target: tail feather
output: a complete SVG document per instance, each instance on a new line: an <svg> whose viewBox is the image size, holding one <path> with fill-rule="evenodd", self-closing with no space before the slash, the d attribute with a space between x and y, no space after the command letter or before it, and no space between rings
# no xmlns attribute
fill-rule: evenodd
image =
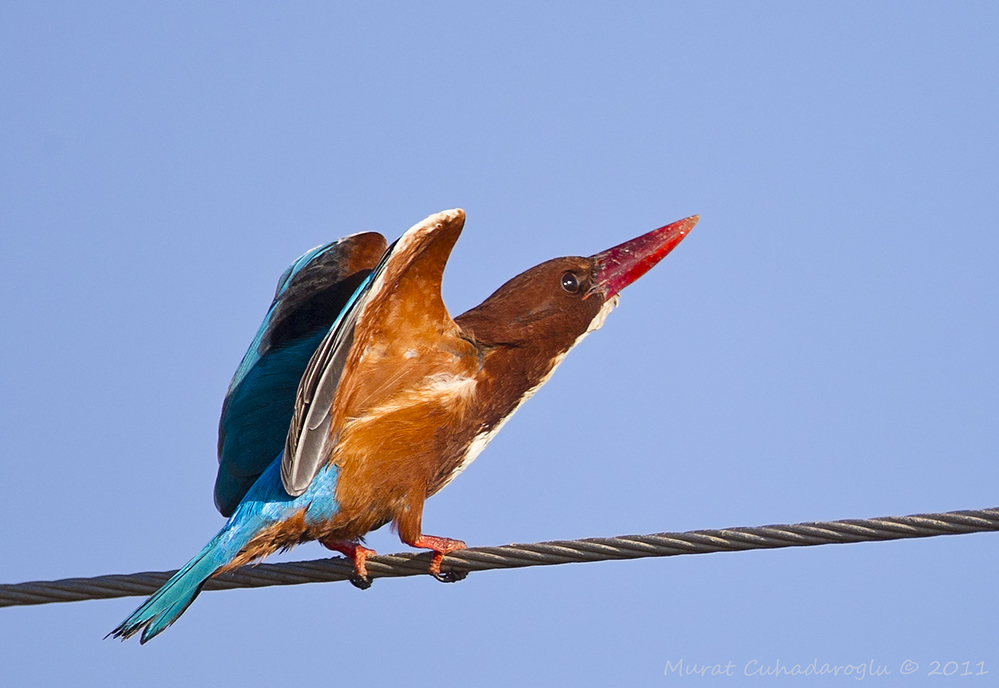
<svg viewBox="0 0 999 688"><path fill-rule="evenodd" d="M145 643L163 631L178 619L199 594L207 580L224 567L233 562L254 537L265 529L294 515L304 513L306 522L310 524L330 520L340 508L334 497L338 470L335 465L330 465L319 472L305 492L297 497L291 497L284 490L280 477L281 454L279 455L253 485L223 529L190 561L134 612L107 636L127 639L142 631L140 642Z"/></svg>
<svg viewBox="0 0 999 688"><path fill-rule="evenodd" d="M178 619L199 594L207 580L221 568L235 557L243 543L234 543L230 530L226 528L220 533L130 616L111 632L108 637L127 639L142 630L140 643L144 643L157 635Z"/></svg>

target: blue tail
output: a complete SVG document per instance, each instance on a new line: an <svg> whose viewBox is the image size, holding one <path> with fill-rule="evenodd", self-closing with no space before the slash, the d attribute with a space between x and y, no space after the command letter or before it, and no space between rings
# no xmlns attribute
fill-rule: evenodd
<svg viewBox="0 0 999 688"><path fill-rule="evenodd" d="M231 562L256 535L266 528L304 510L307 524L331 519L339 507L333 499L337 470L333 465L321 471L305 493L292 499L284 490L279 475L282 456L278 456L253 486L222 530L190 561L131 615L110 633L108 637L127 639L142 630L140 643L145 643L163 631L179 618L200 592L206 581L220 569Z"/></svg>
<svg viewBox="0 0 999 688"><path fill-rule="evenodd" d="M206 581L219 569L233 559L241 547L234 548L226 545L245 538L227 538L230 529L227 525L212 541L130 616L111 632L110 636L126 639L143 630L140 642L144 643L157 635L179 618L200 592Z"/></svg>

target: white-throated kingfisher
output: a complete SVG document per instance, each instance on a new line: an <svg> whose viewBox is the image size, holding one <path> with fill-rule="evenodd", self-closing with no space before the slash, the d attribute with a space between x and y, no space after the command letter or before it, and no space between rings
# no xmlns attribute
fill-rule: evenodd
<svg viewBox="0 0 999 688"><path fill-rule="evenodd" d="M358 234L314 249L297 260L283 275L268 314L229 386L219 427L219 470L215 493L216 506L230 520L206 547L110 634L127 639L142 630L141 643L159 634L184 612L210 577L312 539L353 559L358 585L367 583L366 558L374 553L361 545L364 534L391 522L405 544L434 551L430 573L443 580L453 580L439 570L445 554L466 547L462 541L423 534L421 524L425 500L445 486L476 458L518 407L545 383L569 351L602 322L618 301L618 293L668 254L698 221L696 216L668 225L589 257L566 257L549 260L511 279L481 304L452 320L441 299L441 275L466 218L460 209L433 215L406 232L389 248L378 233Z"/></svg>

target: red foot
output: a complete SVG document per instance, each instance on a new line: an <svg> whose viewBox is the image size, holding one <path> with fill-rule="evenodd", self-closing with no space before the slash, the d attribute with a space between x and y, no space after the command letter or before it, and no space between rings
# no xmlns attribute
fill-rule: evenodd
<svg viewBox="0 0 999 688"><path fill-rule="evenodd" d="M407 543L414 547L430 549L434 551L434 556L429 571L430 574L439 579L443 579L440 572L440 566L444 556L449 553L466 548L466 544L463 541L427 535L421 535L415 542Z"/></svg>
<svg viewBox="0 0 999 688"><path fill-rule="evenodd" d="M357 542L349 541L326 541L320 540L321 544L328 549L342 553L353 561L356 573L361 578L366 580L368 578L366 566L366 560L369 556L376 555L375 551L364 547Z"/></svg>

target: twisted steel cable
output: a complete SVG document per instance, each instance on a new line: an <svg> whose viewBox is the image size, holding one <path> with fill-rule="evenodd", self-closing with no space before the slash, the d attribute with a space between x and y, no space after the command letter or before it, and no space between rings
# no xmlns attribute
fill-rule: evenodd
<svg viewBox="0 0 999 688"><path fill-rule="evenodd" d="M464 549L445 556L441 573L453 572L458 578L472 571L719 552L891 540L961 534L999 530L999 512L998 508L922 514L907 516L777 525L573 540ZM168 571L32 582L0 585L0 607L150 595L176 572ZM216 590L350 580L354 574L352 562L340 557L325 559L288 563L250 565L208 580L204 590ZM399 553L372 557L366 561L370 578L426 575L431 559L431 553Z"/></svg>

